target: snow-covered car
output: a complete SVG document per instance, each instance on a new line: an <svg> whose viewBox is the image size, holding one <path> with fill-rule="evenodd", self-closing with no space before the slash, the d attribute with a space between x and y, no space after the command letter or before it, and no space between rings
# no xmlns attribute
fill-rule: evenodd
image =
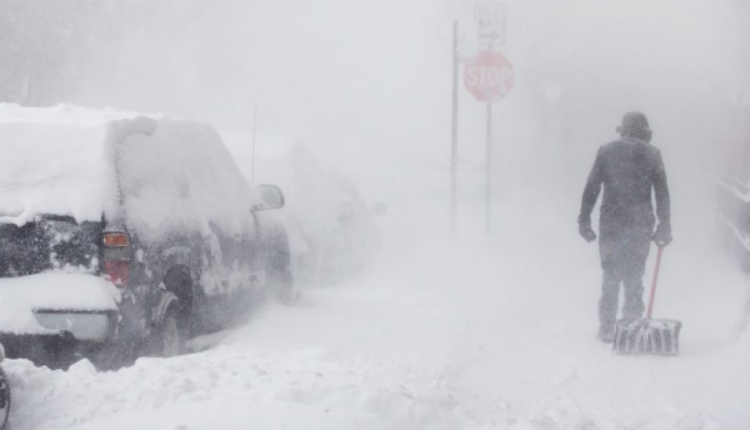
<svg viewBox="0 0 750 430"><path fill-rule="evenodd" d="M384 204L367 205L358 188L348 175L339 170L321 168L304 147L297 146L292 149L292 159L295 166L295 186L289 187L294 203L298 208L297 216L290 219L290 232L294 231L297 247L296 264L311 282L335 282L362 272L381 248L381 232L373 217L385 214ZM315 202L327 202L321 205Z"/></svg>
<svg viewBox="0 0 750 430"><path fill-rule="evenodd" d="M385 205L379 204L368 206L355 182L343 171L325 166L319 160L311 147L292 138L265 136L258 136L257 154L248 143L253 140L253 136L242 133L222 131L220 132L230 151L245 175L280 185L285 190L287 203L282 212L288 232L295 277L302 283L315 284L335 282L363 270L378 252L381 246L381 231L374 218L385 213Z"/></svg>
<svg viewBox="0 0 750 430"><path fill-rule="evenodd" d="M152 355L170 356L181 352L186 336L223 326L249 305L271 293L289 296L292 286L288 243L284 229L272 212L285 204L280 189L270 185L250 187L214 129L206 124L116 112L67 107L28 109L0 104L0 247L0 336L9 357L63 354L68 351L88 355L120 354L137 350Z"/></svg>

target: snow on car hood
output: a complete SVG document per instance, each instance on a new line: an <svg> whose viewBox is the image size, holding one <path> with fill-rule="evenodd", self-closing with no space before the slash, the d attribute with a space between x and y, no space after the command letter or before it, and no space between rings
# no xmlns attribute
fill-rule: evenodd
<svg viewBox="0 0 750 430"><path fill-rule="evenodd" d="M0 332L13 333L37 333L46 331L36 320L33 311L42 309L57 310L91 310L100 311L117 310L117 304L120 299L120 291L112 284L97 276L59 272L49 272L45 273L15 278L0 278Z"/></svg>

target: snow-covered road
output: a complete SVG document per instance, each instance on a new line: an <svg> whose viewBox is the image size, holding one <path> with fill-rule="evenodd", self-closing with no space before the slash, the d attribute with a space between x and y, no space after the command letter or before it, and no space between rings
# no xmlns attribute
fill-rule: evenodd
<svg viewBox="0 0 750 430"><path fill-rule="evenodd" d="M597 252L581 242L576 248L505 246L500 241L407 257L392 253L370 275L344 285L309 289L293 307L271 306L262 310L245 326L230 333L212 350L170 359L141 359L133 366L116 372L96 373L88 362L80 362L67 372L36 368L21 359L5 363L14 391L11 430L80 429L482 429L544 430L563 429L658 430L743 430L750 418L746 403L750 395L750 335L733 332L739 315L736 304L746 291L741 278L729 269L722 280L717 266L676 267L665 264L663 296L676 298L657 308L657 314L681 319L685 324L681 357L618 357L595 340L598 269L592 262ZM697 273L712 278L711 301L702 300L705 284ZM691 258L676 246L668 256L675 260ZM529 261L545 262L545 266L529 270Z"/></svg>

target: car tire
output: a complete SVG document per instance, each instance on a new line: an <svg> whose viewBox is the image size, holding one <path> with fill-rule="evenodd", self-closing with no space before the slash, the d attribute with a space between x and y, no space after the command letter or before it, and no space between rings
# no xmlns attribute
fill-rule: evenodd
<svg viewBox="0 0 750 430"><path fill-rule="evenodd" d="M169 307L152 332L150 344L150 355L165 358L177 356L183 354L185 349L184 346L185 340L184 331L182 327L179 309L179 307L175 301Z"/></svg>
<svg viewBox="0 0 750 430"><path fill-rule="evenodd" d="M11 396L9 382L6 375L0 366L0 430L4 429L6 424L8 420L10 410L11 402Z"/></svg>
<svg viewBox="0 0 750 430"><path fill-rule="evenodd" d="M100 348L92 352L89 359L98 371L114 371L133 365L142 352L132 340L128 342L120 340L101 345Z"/></svg>
<svg viewBox="0 0 750 430"><path fill-rule="evenodd" d="M289 304L295 300L296 294L294 290L291 272L287 270L279 275L276 283L275 284L275 291L277 300L281 303L285 304Z"/></svg>
<svg viewBox="0 0 750 430"><path fill-rule="evenodd" d="M296 295L294 289L294 282L293 277L288 259L282 256L275 260L270 273L270 287L271 293L275 299L284 304L288 304L294 301Z"/></svg>

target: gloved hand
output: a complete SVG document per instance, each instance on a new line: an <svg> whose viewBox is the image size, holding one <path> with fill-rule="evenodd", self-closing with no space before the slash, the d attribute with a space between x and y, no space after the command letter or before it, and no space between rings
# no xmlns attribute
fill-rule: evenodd
<svg viewBox="0 0 750 430"><path fill-rule="evenodd" d="M666 247L672 240L671 230L671 226L660 223L657 227L655 232L652 236L652 240L661 248Z"/></svg>
<svg viewBox="0 0 750 430"><path fill-rule="evenodd" d="M597 236L593 230L591 226L590 222L588 223L579 223L579 233L587 242L591 242L597 239Z"/></svg>

